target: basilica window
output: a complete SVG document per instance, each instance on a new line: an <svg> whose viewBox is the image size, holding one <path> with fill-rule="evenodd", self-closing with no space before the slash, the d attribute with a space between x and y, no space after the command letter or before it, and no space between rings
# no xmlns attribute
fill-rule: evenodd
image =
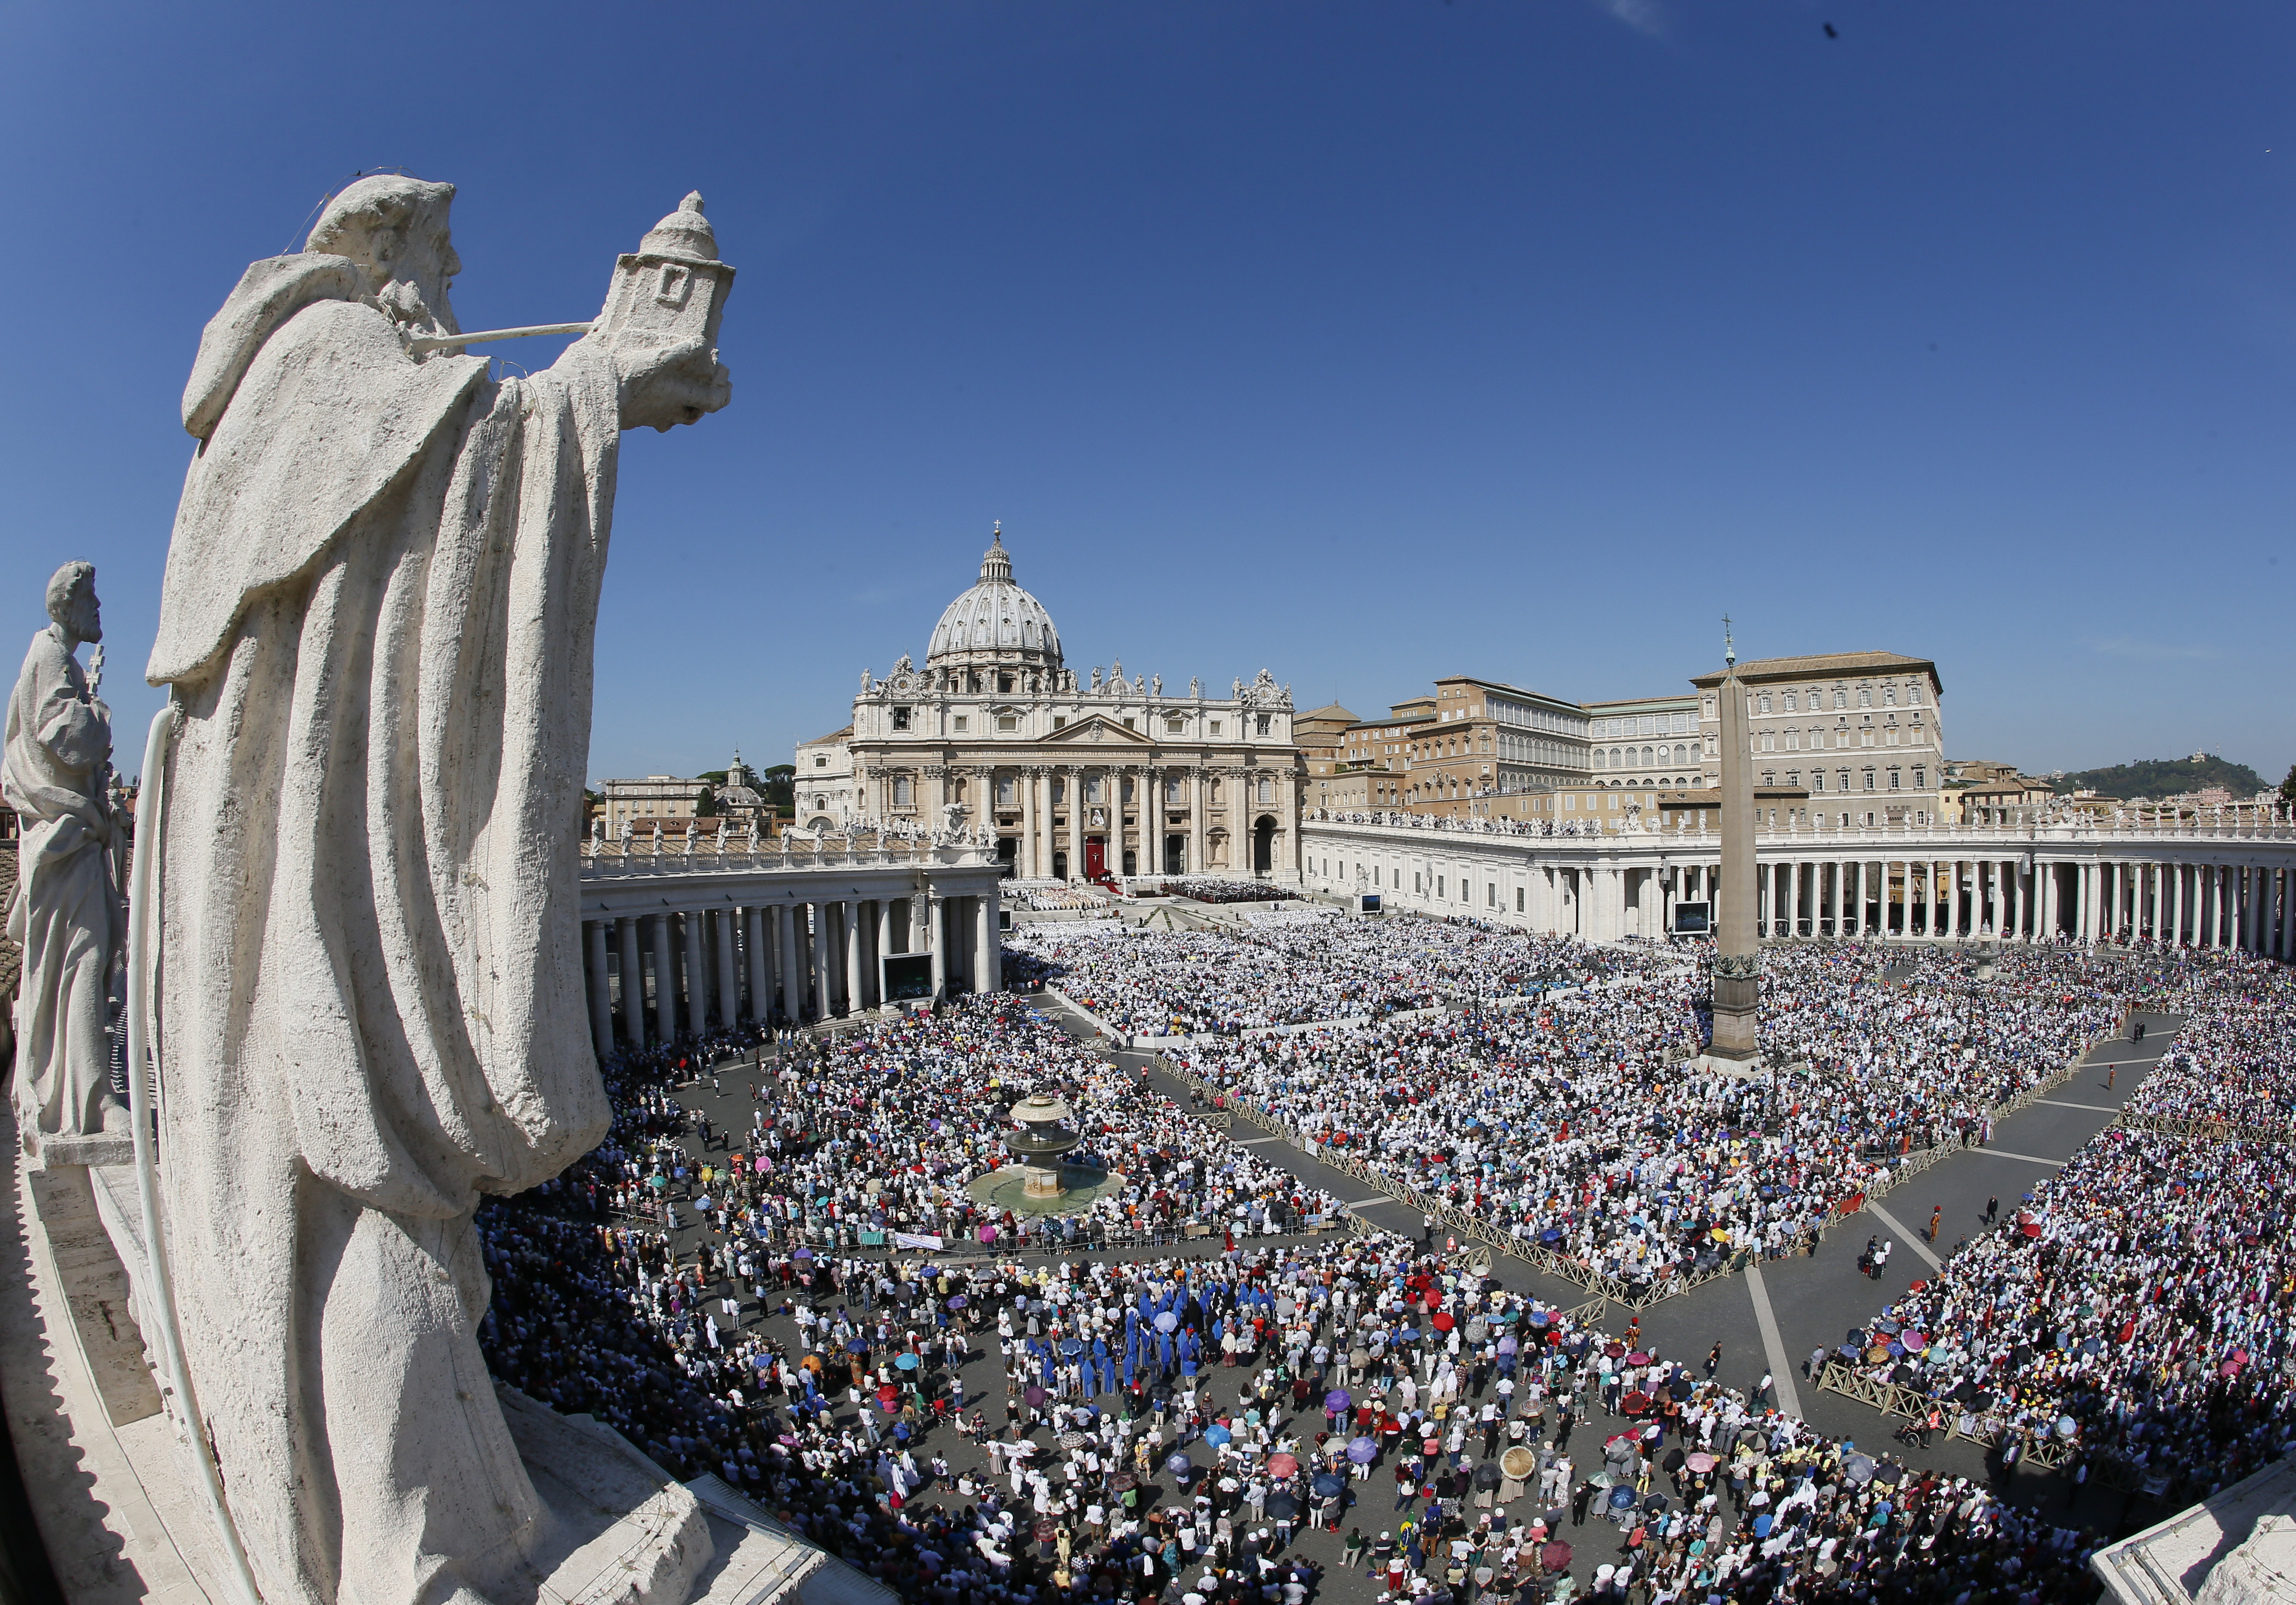
<svg viewBox="0 0 2296 1605"><path fill-rule="evenodd" d="M1103 780L1099 775L1086 776L1084 782L1084 801L1088 805L1099 804L1104 801Z"/></svg>
<svg viewBox="0 0 2296 1605"><path fill-rule="evenodd" d="M910 727L911 708L904 706L896 706L891 710L892 728L896 731L907 731Z"/></svg>
<svg viewBox="0 0 2296 1605"><path fill-rule="evenodd" d="M1053 726L1054 730L1063 729L1068 722L1067 717L1063 715L1054 715Z"/></svg>
<svg viewBox="0 0 2296 1605"><path fill-rule="evenodd" d="M969 728L969 716L959 715L954 717L953 726L955 731L960 733L966 732Z"/></svg>
<svg viewBox="0 0 2296 1605"><path fill-rule="evenodd" d="M1209 732L1210 735L1217 737L1222 733L1222 721L1216 719L1209 721Z"/></svg>
<svg viewBox="0 0 2296 1605"><path fill-rule="evenodd" d="M1132 717L1124 717L1121 722L1124 728L1128 730L1136 730L1136 719Z"/></svg>
<svg viewBox="0 0 2296 1605"><path fill-rule="evenodd" d="M995 780L995 800L999 807L1013 807L1017 800L1017 777L1009 774L999 774Z"/></svg>
<svg viewBox="0 0 2296 1605"><path fill-rule="evenodd" d="M1062 778L1055 777L1051 780L1050 786L1051 802L1056 806L1063 804L1066 798L1066 781Z"/></svg>
<svg viewBox="0 0 2296 1605"><path fill-rule="evenodd" d="M1013 676L1008 674L1000 674L997 677L997 691L1003 694L1011 694L1014 688Z"/></svg>
<svg viewBox="0 0 2296 1605"><path fill-rule="evenodd" d="M1271 725L1271 716L1264 714L1255 716L1256 734L1264 737L1270 733Z"/></svg>
<svg viewBox="0 0 2296 1605"><path fill-rule="evenodd" d="M1168 804L1179 804L1185 800L1184 782L1178 777L1167 777L1165 783L1165 799Z"/></svg>
<svg viewBox="0 0 2296 1605"><path fill-rule="evenodd" d="M896 776L891 782L892 806L897 808L906 808L913 806L913 780L907 776Z"/></svg>
<svg viewBox="0 0 2296 1605"><path fill-rule="evenodd" d="M997 730L1001 733L1017 733L1019 726L1019 720L1017 715L999 715L996 723Z"/></svg>
<svg viewBox="0 0 2296 1605"><path fill-rule="evenodd" d="M1185 727L1185 721L1178 717L1168 717L1165 723L1166 733L1176 735L1183 733Z"/></svg>
<svg viewBox="0 0 2296 1605"><path fill-rule="evenodd" d="M1258 782L1258 799L1260 804L1267 805L1271 804L1275 801L1273 779L1263 777Z"/></svg>

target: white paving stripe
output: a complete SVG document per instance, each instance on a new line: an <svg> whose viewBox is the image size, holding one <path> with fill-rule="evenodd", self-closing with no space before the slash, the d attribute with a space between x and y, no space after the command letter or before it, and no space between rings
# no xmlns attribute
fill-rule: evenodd
<svg viewBox="0 0 2296 1605"><path fill-rule="evenodd" d="M2038 1099L2037 1102L2059 1107L2115 1114L2122 1112L2117 1106L2103 1106L2053 1099Z"/></svg>
<svg viewBox="0 0 2296 1605"><path fill-rule="evenodd" d="M1941 1261L1915 1233L1912 1232L1882 1208L1878 1202L1869 1200L1866 1207L1867 1211L1875 1216L1914 1252L1934 1270L1941 1268Z"/></svg>
<svg viewBox="0 0 2296 1605"><path fill-rule="evenodd" d="M2050 1159L1989 1147L1983 1147L1967 1151L2012 1160L2033 1163L2053 1167L2062 1167L2066 1164L2066 1160Z"/></svg>
<svg viewBox="0 0 2296 1605"><path fill-rule="evenodd" d="M1377 1197L1347 1202L1342 1207L1350 1209L1357 1209L1379 1205L1399 1205L1400 1200L1382 1195Z"/></svg>
<svg viewBox="0 0 2296 1605"><path fill-rule="evenodd" d="M1256 1138L1237 1140L1237 1145L1252 1145L1283 1142L1286 1139L1275 1136L1265 1136Z"/></svg>
<svg viewBox="0 0 2296 1605"><path fill-rule="evenodd" d="M1749 1290L1779 1406L1788 1416L1800 1419L1802 1410L1790 1363L1759 1265L1750 1265L1742 1273Z"/></svg>

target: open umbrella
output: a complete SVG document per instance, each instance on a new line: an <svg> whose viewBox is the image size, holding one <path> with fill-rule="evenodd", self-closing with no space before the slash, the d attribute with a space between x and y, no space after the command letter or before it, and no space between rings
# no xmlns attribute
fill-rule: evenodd
<svg viewBox="0 0 2296 1605"><path fill-rule="evenodd" d="M1297 1519L1301 1508L1298 1496L1286 1490L1278 1490L1269 1494L1265 1503L1265 1509L1268 1517L1276 1520Z"/></svg>
<svg viewBox="0 0 2296 1605"><path fill-rule="evenodd" d="M1039 1386L1033 1385L1023 1390L1023 1398L1027 1404L1032 1408L1041 1406L1046 1396L1044 1389Z"/></svg>
<svg viewBox="0 0 2296 1605"><path fill-rule="evenodd" d="M1431 1324L1439 1331L1449 1331L1456 1324L1456 1319L1447 1312L1439 1312L1431 1317Z"/></svg>
<svg viewBox="0 0 2296 1605"><path fill-rule="evenodd" d="M808 1247L800 1246L793 1251L792 1257L796 1259L809 1259L815 1257L813 1249Z"/></svg>
<svg viewBox="0 0 2296 1605"><path fill-rule="evenodd" d="M1089 1440L1086 1434L1072 1430L1061 1433L1057 1440L1062 1449L1071 1450L1083 1446Z"/></svg>
<svg viewBox="0 0 2296 1605"><path fill-rule="evenodd" d="M1185 1478L1193 1469L1193 1463L1185 1453L1177 1452L1167 1458L1164 1463L1166 1470L1173 1476Z"/></svg>
<svg viewBox="0 0 2296 1605"><path fill-rule="evenodd" d="M1649 1396L1638 1390L1634 1390L1624 1395L1620 1402L1621 1407L1628 1416L1641 1415L1649 1410L1652 1402Z"/></svg>
<svg viewBox="0 0 2296 1605"><path fill-rule="evenodd" d="M1134 1473L1128 1471L1118 1473L1112 1480L1112 1486L1118 1493L1128 1492L1136 1489L1138 1486L1138 1478Z"/></svg>
<svg viewBox="0 0 2296 1605"><path fill-rule="evenodd" d="M895 1357L894 1364L897 1368L905 1372L915 1370L919 1363L918 1356L913 1352L905 1352Z"/></svg>
<svg viewBox="0 0 2296 1605"><path fill-rule="evenodd" d="M1317 1499L1335 1499L1345 1495L1347 1486L1346 1478L1338 1472L1325 1471L1317 1474L1311 1481L1311 1490Z"/></svg>
<svg viewBox="0 0 2296 1605"><path fill-rule="evenodd" d="M1205 1442L1216 1447L1224 1446L1231 1441L1232 1436L1229 1429L1218 1423L1215 1423L1206 1428L1203 1436Z"/></svg>
<svg viewBox="0 0 2296 1605"><path fill-rule="evenodd" d="M1288 1453L1278 1453L1270 1456L1267 1462L1267 1470L1271 1477L1281 1478L1296 1475L1300 1468L1297 1457Z"/></svg>
<svg viewBox="0 0 2296 1605"><path fill-rule="evenodd" d="M1540 1564L1548 1571L1560 1572L1565 1570L1570 1564L1572 1551L1570 1544L1560 1540L1551 1540L1538 1551Z"/></svg>
<svg viewBox="0 0 2296 1605"><path fill-rule="evenodd" d="M1376 1458L1379 1451L1376 1441L1367 1437L1357 1437L1349 1443L1346 1453L1349 1460L1357 1465L1367 1465Z"/></svg>
<svg viewBox="0 0 2296 1605"><path fill-rule="evenodd" d="M867 1352L867 1344L861 1339L856 1338L847 1341L846 1349L849 1354L860 1355Z"/></svg>
<svg viewBox="0 0 2296 1605"><path fill-rule="evenodd" d="M1895 1486L1904 1475L1903 1468L1893 1462L1884 1462L1877 1465L1874 1472L1874 1480L1885 1486Z"/></svg>
<svg viewBox="0 0 2296 1605"><path fill-rule="evenodd" d="M1670 1473L1679 1472L1686 1462L1686 1455L1678 1446L1669 1450L1663 1458L1661 1463L1662 1469Z"/></svg>
<svg viewBox="0 0 2296 1605"><path fill-rule="evenodd" d="M1324 1409L1335 1412L1349 1410L1352 1404L1352 1396L1347 1390L1335 1388L1327 1393L1324 1401Z"/></svg>
<svg viewBox="0 0 2296 1605"><path fill-rule="evenodd" d="M1506 1450L1500 1459L1499 1466L1505 1477L1525 1482L1537 1470L1537 1456L1528 1446L1518 1445Z"/></svg>
<svg viewBox="0 0 2296 1605"><path fill-rule="evenodd" d="M1623 1357L1628 1352L1623 1345L1614 1340L1604 1345L1602 1352L1606 1356L1615 1360Z"/></svg>
<svg viewBox="0 0 2296 1605"><path fill-rule="evenodd" d="M1511 1334L1502 1337L1496 1346L1498 1353L1503 1355L1513 1355L1519 1352L1519 1341Z"/></svg>
<svg viewBox="0 0 2296 1605"><path fill-rule="evenodd" d="M1644 1497L1642 1503L1642 1508L1646 1511L1654 1513L1664 1511L1669 1500L1663 1493L1654 1491Z"/></svg>
<svg viewBox="0 0 2296 1605"><path fill-rule="evenodd" d="M1168 1310L1159 1314L1154 1317L1153 1325L1158 1331L1168 1334L1177 1329L1179 1319L1177 1314Z"/></svg>
<svg viewBox="0 0 2296 1605"><path fill-rule="evenodd" d="M1647 1353L1640 1350L1629 1352L1626 1356L1626 1361L1628 1365L1637 1367L1649 1365L1650 1358Z"/></svg>
<svg viewBox="0 0 2296 1605"><path fill-rule="evenodd" d="M952 1311L960 1311L968 1307L969 1300L965 1295L957 1295L950 1298L947 1302L947 1307Z"/></svg>
<svg viewBox="0 0 2296 1605"><path fill-rule="evenodd" d="M1844 1474L1854 1483L1863 1485L1872 1480L1876 1471L1876 1463L1872 1457L1860 1454L1853 1454L1844 1457L1842 1463Z"/></svg>
<svg viewBox="0 0 2296 1605"><path fill-rule="evenodd" d="M1686 1457L1685 1463L1688 1469L1695 1473L1703 1474L1711 1471L1717 1463L1717 1459L1712 1454L1702 1452L1693 1452Z"/></svg>
<svg viewBox="0 0 2296 1605"><path fill-rule="evenodd" d="M1085 1352L1085 1344L1079 1338L1071 1337L1063 1340L1061 1346L1061 1352L1064 1356L1072 1358Z"/></svg>
<svg viewBox="0 0 2296 1605"><path fill-rule="evenodd" d="M1479 1465L1473 1474L1472 1482L1475 1488L1481 1491L1496 1490L1504 1479L1500 1468L1495 1462L1486 1462Z"/></svg>
<svg viewBox="0 0 2296 1605"><path fill-rule="evenodd" d="M1630 1486L1618 1486L1610 1489L1605 1497L1610 1509L1616 1512L1632 1508L1636 1503L1636 1494Z"/></svg>

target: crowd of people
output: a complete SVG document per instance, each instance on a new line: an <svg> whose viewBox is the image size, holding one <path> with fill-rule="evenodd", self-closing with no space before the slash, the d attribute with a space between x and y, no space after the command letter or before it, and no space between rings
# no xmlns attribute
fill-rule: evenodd
<svg viewBox="0 0 2296 1605"><path fill-rule="evenodd" d="M1740 1250L1771 1257L1809 1247L1827 1220L1920 1149L1988 1141L1992 1110L2036 1086L2115 1028L2146 977L2129 967L2046 948L2000 955L1994 978L1980 983L1950 954L1824 943L1767 954L1762 1062L1748 1069L1702 1061L1704 978L1696 966L1666 958L1617 967L1605 983L1514 1006L1332 1023L1309 1030L1173 1045L1171 1063L1318 1144L1640 1292L1677 1285ZM1123 975L1133 995L1185 1000L1191 989L1169 949L1112 935L1067 942L1070 973ZM1472 933L1491 952L1517 951L1522 973L1571 973L1571 952L1541 953L1555 938ZM1288 997L1315 997L1320 972L1304 957Z"/></svg>
<svg viewBox="0 0 2296 1605"><path fill-rule="evenodd" d="M2296 1246L2287 1198L2296 1176L2296 1143L2180 1134L2115 1123L1978 1238L1842 1347L1839 1363L1915 1388L1962 1431L1998 1424L2062 1438L2086 1466L2117 1465L2123 1479L2178 1503L2200 1497L2296 1447ZM2164 1005L2183 1017L2176 1044L2129 1102L2132 1112L2282 1125L2296 1089L2296 1061L2286 1052L2293 996L2281 969L2240 954L2174 960Z"/></svg>
<svg viewBox="0 0 2296 1605"><path fill-rule="evenodd" d="M1151 897L1178 897L1211 905L1280 902L1297 899L1300 894L1294 888L1275 881L1185 876L1136 880L1128 888L1130 896Z"/></svg>
<svg viewBox="0 0 2296 1605"><path fill-rule="evenodd" d="M2248 954L2228 954L2208 968L2183 979L2179 995L2193 1000L2175 1041L2127 1105L2132 1115L2174 1120L2220 1122L2250 1127L2278 1127L2296 1132L2296 1081L2292 1081L2290 1067L2296 1064L2296 982L2287 966Z"/></svg>
<svg viewBox="0 0 2296 1605"><path fill-rule="evenodd" d="M728 1232L676 1254L659 1232L593 1218L602 1196L574 1177L486 1208L481 1228L496 1293L481 1332L496 1375L559 1408L607 1420L679 1478L713 1471L794 1530L914 1600L934 1601L1232 1601L1301 1605L1343 1570L1393 1601L1559 1597L1575 1585L1637 1599L1935 1597L2030 1584L2034 1599L2093 1598L2079 1565L2096 1538L2035 1522L1977 1487L1822 1437L1750 1390L1576 1324L1570 1316L1390 1235L1236 1246L1208 1258L915 1264L776 1249ZM616 1103L631 1136L658 1123L669 1101L658 1077L623 1076Z"/></svg>
<svg viewBox="0 0 2296 1605"><path fill-rule="evenodd" d="M1433 1008L1449 998L1519 995L1684 966L1660 950L1602 949L1570 938L1525 933L1480 921L1447 919L1356 920L1328 911L1254 921L1246 931L1152 931L1106 922L1024 923L1006 940L1024 976L1041 978L1118 1030L1148 1036L1233 1036L1251 1029L1342 1020L1378 1020L1397 1013Z"/></svg>
<svg viewBox="0 0 2296 1605"><path fill-rule="evenodd" d="M1534 820L1470 815L1434 815L1398 811L1316 810L1306 817L1334 823L1384 826L1442 832L1555 838L1593 837L1606 833L1601 817L1563 820ZM1613 833L1623 827L1620 821L1639 821L1639 807L1634 813L1619 815L1608 828Z"/></svg>

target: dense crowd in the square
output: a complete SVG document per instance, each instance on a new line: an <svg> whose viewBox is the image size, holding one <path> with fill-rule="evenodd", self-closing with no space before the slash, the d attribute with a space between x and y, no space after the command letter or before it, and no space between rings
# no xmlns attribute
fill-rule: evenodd
<svg viewBox="0 0 2296 1605"><path fill-rule="evenodd" d="M1660 951L1601 948L1565 937L1532 935L1473 921L1439 919L1356 920L1325 910L1252 921L1246 932L1141 929L1105 922L1023 923L1006 939L1008 954L1020 954L1019 972L1059 987L1067 996L1125 1034L1152 1036L1231 1035L1255 1028L1355 1018L1376 1020L1398 1012L1431 1008L1451 997L1521 995L1554 987L1683 967Z"/></svg>
<svg viewBox="0 0 2296 1605"><path fill-rule="evenodd" d="M1127 891L1132 897L1184 898L1201 903L1217 905L1241 903L1278 903L1298 899L1299 890L1283 883L1266 880L1182 876L1136 880L1128 883Z"/></svg>
<svg viewBox="0 0 2296 1605"><path fill-rule="evenodd" d="M1774 1257L1807 1245L1828 1217L1919 1148L1985 1141L1993 1108L2045 1079L2117 1025L2137 972L2050 949L2003 956L1991 980L1979 983L1948 953L1878 954L1870 946L1833 944L1774 950L1766 959L1765 1069L1720 1069L1702 1063L1703 979L1689 963L1651 964L1612 983L1505 1010L1480 1009L1172 1047L1175 1066L1377 1173L1638 1290L1676 1284L1740 1249ZM1070 950L1118 955L1149 971L1134 987L1153 987L1160 951L1114 937L1078 936Z"/></svg>

